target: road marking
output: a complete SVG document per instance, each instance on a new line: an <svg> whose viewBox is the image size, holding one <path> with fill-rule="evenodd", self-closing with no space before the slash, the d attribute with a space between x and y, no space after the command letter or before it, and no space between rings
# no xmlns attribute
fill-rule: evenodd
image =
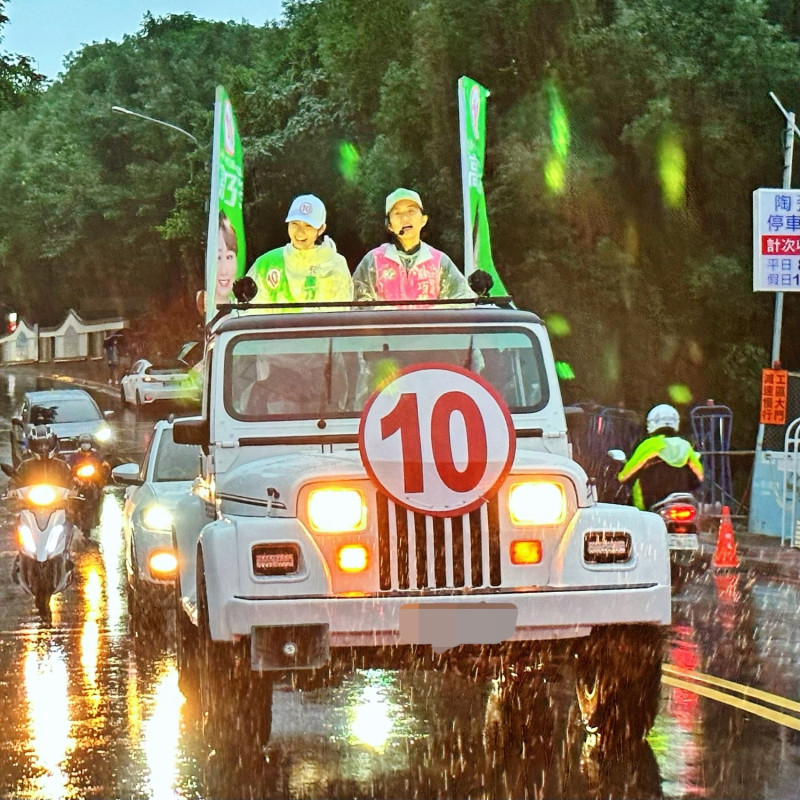
<svg viewBox="0 0 800 800"><path fill-rule="evenodd" d="M662 683L672 687L684 689L694 693L753 714L794 730L800 731L800 719L746 700L706 686L699 682L695 683L673 677L669 673L673 671L691 678L695 678L695 673L686 672L668 665L664 665ZM794 702L765 692L763 694L773 698L770 702L789 708ZM726 681L724 682L736 687L735 691L743 693L748 690L751 694L760 691ZM716 679L711 676L702 676L713 681L722 682L723 679Z"/></svg>
<svg viewBox="0 0 800 800"><path fill-rule="evenodd" d="M739 693L747 697L751 697L781 708L795 712L800 714L800 702L796 701L755 688L724 679L702 673L689 671L670 664L665 664L662 668L664 673L702 683L708 684Z"/></svg>

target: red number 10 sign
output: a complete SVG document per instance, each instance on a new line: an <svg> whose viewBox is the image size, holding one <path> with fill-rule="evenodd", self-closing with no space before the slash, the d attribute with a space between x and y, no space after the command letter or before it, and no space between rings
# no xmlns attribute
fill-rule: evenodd
<svg viewBox="0 0 800 800"><path fill-rule="evenodd" d="M396 502L415 511L440 516L457 516L472 510L493 494L510 469L515 454L515 437L511 417L503 399L490 384L465 369L445 364L426 364L407 369L369 399L362 414L359 433L360 452L365 468L375 483Z"/></svg>

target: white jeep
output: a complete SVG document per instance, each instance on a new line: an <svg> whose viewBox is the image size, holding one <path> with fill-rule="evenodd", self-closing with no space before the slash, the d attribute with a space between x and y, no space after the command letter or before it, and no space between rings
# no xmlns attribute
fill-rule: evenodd
<svg viewBox="0 0 800 800"><path fill-rule="evenodd" d="M281 314L233 312L208 326L202 420L175 421L174 441L203 446L202 475L176 511L174 537L179 556L177 591L179 672L184 683L197 677L207 732L220 739L248 736L263 743L270 734L273 677L283 673L324 668L334 659L361 666L511 663L533 668L558 651L572 658L583 722L607 737L644 737L657 711L664 626L670 623L670 564L665 525L657 515L622 506L598 503L582 469L572 458L554 360L544 325L536 314L482 303L465 307L369 308Z"/></svg>

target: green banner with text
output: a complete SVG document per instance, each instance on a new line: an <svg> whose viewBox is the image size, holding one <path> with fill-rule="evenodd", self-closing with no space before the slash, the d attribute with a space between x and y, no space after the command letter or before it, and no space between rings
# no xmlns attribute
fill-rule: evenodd
<svg viewBox="0 0 800 800"><path fill-rule="evenodd" d="M465 242L464 271L468 276L478 268L490 274L494 282L490 295L503 295L507 293L502 281L497 273L492 259L489 228L483 184L486 135L486 102L490 92L471 78L461 77L458 82L458 94Z"/></svg>
<svg viewBox="0 0 800 800"><path fill-rule="evenodd" d="M206 260L205 318L207 322L216 315L218 304L235 302L232 293L232 286L235 279L242 276L245 270L245 243L242 208L243 194L243 157L241 143L231 102L222 86L218 86L216 90L210 196Z"/></svg>

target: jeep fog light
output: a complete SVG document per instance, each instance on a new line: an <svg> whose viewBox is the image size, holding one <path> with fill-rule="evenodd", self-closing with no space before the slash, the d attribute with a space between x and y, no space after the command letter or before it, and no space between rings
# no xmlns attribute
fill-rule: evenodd
<svg viewBox="0 0 800 800"><path fill-rule="evenodd" d="M314 490L310 492L307 506L309 522L314 531L322 533L330 533L351 532L363 530L366 526L367 510L361 493L354 489L332 488Z"/></svg>
<svg viewBox="0 0 800 800"><path fill-rule="evenodd" d="M340 570L349 573L356 573L366 571L368 564L368 553L367 548L362 545L346 545L341 547L337 551L337 564Z"/></svg>
<svg viewBox="0 0 800 800"><path fill-rule="evenodd" d="M564 521L566 514L566 499L562 485L554 482L540 481L514 484L510 489L508 500L509 513L513 524L520 526L535 525L554 525Z"/></svg>

